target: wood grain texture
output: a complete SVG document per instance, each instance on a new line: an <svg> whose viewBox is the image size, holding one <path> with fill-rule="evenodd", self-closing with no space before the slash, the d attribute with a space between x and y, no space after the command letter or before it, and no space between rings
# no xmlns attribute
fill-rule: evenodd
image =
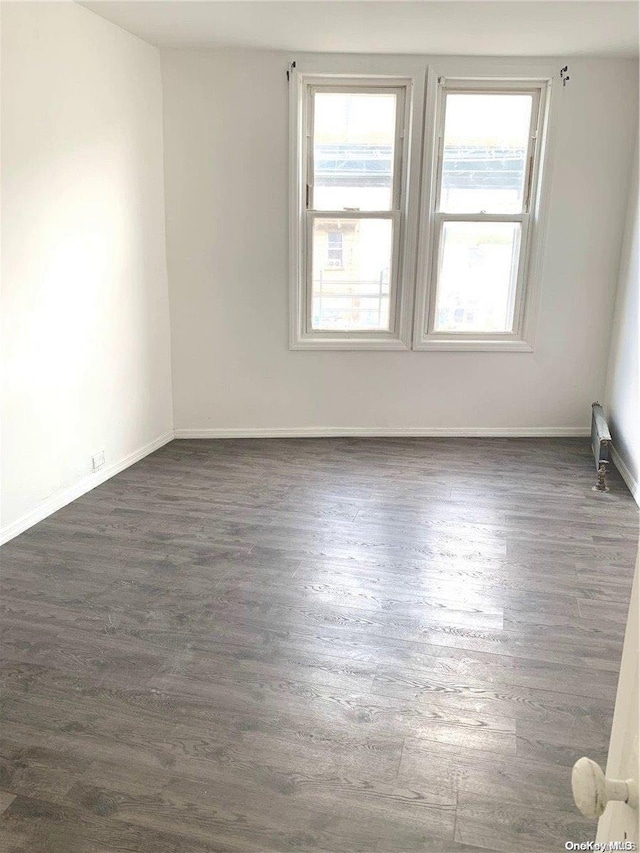
<svg viewBox="0 0 640 853"><path fill-rule="evenodd" d="M570 765L583 754L605 760L638 537L637 507L614 470L609 494L592 492L593 464L588 439L271 439L173 442L3 546L1 620L0 851L33 853L186 853L288 851L469 853L560 850L566 841L592 840L596 826L575 811L570 792Z"/></svg>

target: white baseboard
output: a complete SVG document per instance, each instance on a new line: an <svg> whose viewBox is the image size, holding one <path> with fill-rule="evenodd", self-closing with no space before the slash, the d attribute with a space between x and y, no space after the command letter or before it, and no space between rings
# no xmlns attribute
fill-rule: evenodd
<svg viewBox="0 0 640 853"><path fill-rule="evenodd" d="M484 427L473 428L461 427L446 428L322 427L301 427L297 428L185 428L167 432L125 457L101 470L86 476L75 484L56 493L34 509L0 530L0 544L4 544L37 523L174 439L274 438L353 437L472 437L500 438L539 437L584 437L590 435L590 429L581 427L528 427L506 428ZM613 462L623 477L636 501L640 504L640 486L612 447Z"/></svg>
<svg viewBox="0 0 640 853"><path fill-rule="evenodd" d="M616 468L624 480L637 504L640 506L640 485L634 478L631 472L620 456L615 447L611 446L611 454L612 460Z"/></svg>
<svg viewBox="0 0 640 853"><path fill-rule="evenodd" d="M584 437L590 434L589 427L531 427L509 428L482 427L472 428L465 427L439 428L414 427L400 428L371 427L301 427L297 428L181 428L174 431L175 439L267 438L340 437Z"/></svg>
<svg viewBox="0 0 640 853"><path fill-rule="evenodd" d="M171 441L174 437L172 429L123 458L102 469L84 477L76 483L59 491L44 501L35 509L25 514L0 530L0 544L4 544L29 528L135 463Z"/></svg>

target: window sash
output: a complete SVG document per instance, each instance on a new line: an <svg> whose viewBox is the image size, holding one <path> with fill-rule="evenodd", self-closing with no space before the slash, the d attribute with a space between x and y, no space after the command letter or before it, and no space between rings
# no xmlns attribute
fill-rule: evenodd
<svg viewBox="0 0 640 853"><path fill-rule="evenodd" d="M401 237L401 211L335 211L307 210L305 217L305 333L312 335L320 335L324 338L342 339L346 336L350 338L369 338L373 335L380 336L392 336L396 328L399 309L400 289L398 285L399 273ZM392 250L390 262L389 291L389 323L386 329L360 329L330 330L313 328L313 236L315 219L340 221L349 220L383 220L390 221L392 226Z"/></svg>
<svg viewBox="0 0 640 853"><path fill-rule="evenodd" d="M427 329L429 337L434 340L449 340L453 339L470 340L485 338L508 340L521 335L524 306L524 286L525 270L530 228L530 215L526 213L512 214L464 214L438 213L435 217L433 244L432 278L433 282L431 297L429 301ZM441 262L443 224L447 222L512 222L519 223L521 227L517 269L515 279L515 287L511 299L513 303L513 320L511 329L503 331L484 331L480 330L468 331L435 331L435 314L437 302L439 273Z"/></svg>
<svg viewBox="0 0 640 853"><path fill-rule="evenodd" d="M516 95L532 95L532 101L523 187L523 203L521 212L530 212L532 203L532 185L535 165L540 113L541 94L540 89L510 83L502 86L487 86L480 81L466 81L457 85L452 82L440 86L437 109L438 113L438 151L434 211L441 212L442 185L444 166L444 135L446 123L447 94ZM478 85L470 85L474 82Z"/></svg>
<svg viewBox="0 0 640 853"><path fill-rule="evenodd" d="M381 85L374 86L347 82L339 85L309 85L307 91L307 118L306 139L307 147L305 184L307 188L306 197L306 210L314 210L314 188L315 166L314 158L315 138L314 132L315 98L316 93L339 94L395 94L396 100L394 139L394 153L391 198L391 205L389 209L378 211L387 213L391 210L401 210L403 176L402 172L404 153L403 148L406 105L405 101L407 86Z"/></svg>

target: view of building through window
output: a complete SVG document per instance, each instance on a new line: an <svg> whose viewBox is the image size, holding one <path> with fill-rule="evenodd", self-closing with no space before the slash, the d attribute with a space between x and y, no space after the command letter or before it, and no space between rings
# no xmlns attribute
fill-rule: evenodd
<svg viewBox="0 0 640 853"><path fill-rule="evenodd" d="M489 94L447 93L443 147L443 169L439 210L450 213L477 213L481 211L496 213L519 213L523 208L524 185L532 105L532 94Z"/></svg>
<svg viewBox="0 0 640 853"><path fill-rule="evenodd" d="M512 326L520 236L520 224L510 222L450 222L443 223L436 309L436 330L467 331L479 329L490 332L502 332Z"/></svg>
<svg viewBox="0 0 640 853"><path fill-rule="evenodd" d="M343 231L327 231L327 252L328 266L331 268L342 268L344 264L343 247Z"/></svg>
<svg viewBox="0 0 640 853"><path fill-rule="evenodd" d="M320 329L385 329L389 324L390 275L389 266L392 248L392 224L390 219L323 219L315 218L313 232L313 292L312 307L313 327ZM337 232L341 237L342 265L335 266L333 242Z"/></svg>

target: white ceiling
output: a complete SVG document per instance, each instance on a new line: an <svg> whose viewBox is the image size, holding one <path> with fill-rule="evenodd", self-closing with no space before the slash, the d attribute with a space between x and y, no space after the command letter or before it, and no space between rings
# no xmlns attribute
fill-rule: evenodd
<svg viewBox="0 0 640 853"><path fill-rule="evenodd" d="M638 2L631 0L621 2L593 0L452 0L287 0L139 0L83 0L82 5L146 40L160 46L187 47L230 46L293 51L484 55L507 56L570 56L587 55L626 57L638 56Z"/></svg>

